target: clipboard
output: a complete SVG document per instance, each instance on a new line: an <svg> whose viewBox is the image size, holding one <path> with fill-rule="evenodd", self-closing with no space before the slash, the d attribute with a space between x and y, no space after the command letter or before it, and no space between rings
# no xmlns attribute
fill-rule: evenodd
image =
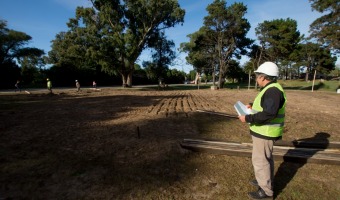
<svg viewBox="0 0 340 200"><path fill-rule="evenodd" d="M254 114L257 112L253 110L246 107L242 102L239 101L238 100L234 106L235 109L239 116L244 115Z"/></svg>

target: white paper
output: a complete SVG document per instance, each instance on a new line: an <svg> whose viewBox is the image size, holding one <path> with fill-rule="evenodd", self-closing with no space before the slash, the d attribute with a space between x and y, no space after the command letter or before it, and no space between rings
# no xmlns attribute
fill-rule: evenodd
<svg viewBox="0 0 340 200"><path fill-rule="evenodd" d="M244 115L254 114L255 112L255 111L251 109L246 107L242 102L238 101L237 101L235 105L234 106L234 107L237 112L239 116Z"/></svg>

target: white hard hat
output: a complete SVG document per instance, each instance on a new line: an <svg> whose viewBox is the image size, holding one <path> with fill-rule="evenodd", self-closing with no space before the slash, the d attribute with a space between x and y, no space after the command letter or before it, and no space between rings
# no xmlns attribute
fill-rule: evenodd
<svg viewBox="0 0 340 200"><path fill-rule="evenodd" d="M276 64L272 62L263 62L265 63L261 64L255 72L256 73L260 73L265 74L269 76L273 76L277 77L279 76L279 72L278 68Z"/></svg>

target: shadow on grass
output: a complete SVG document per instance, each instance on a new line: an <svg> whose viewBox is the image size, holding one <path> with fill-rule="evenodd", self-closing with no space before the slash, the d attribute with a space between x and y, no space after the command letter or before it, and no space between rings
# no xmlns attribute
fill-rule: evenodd
<svg viewBox="0 0 340 200"><path fill-rule="evenodd" d="M307 143L316 142L323 145L314 146L308 146L314 148L315 150L308 151L307 158L298 158L300 159L293 158L286 156L283 157L283 161L279 167L275 175L274 180L275 185L274 186L274 198L276 198L283 190L294 177L298 170L306 164L309 158L310 158L317 153L317 152L327 148L329 144L329 140L330 134L323 132L318 132L320 133L316 133L314 137L302 139L298 141L301 142L305 142ZM287 151L287 155L289 155L291 150ZM296 147L297 143L292 142Z"/></svg>
<svg viewBox="0 0 340 200"><path fill-rule="evenodd" d="M197 163L191 160L194 155L182 150L178 144L185 138L190 138L198 135L198 128L191 123L196 120L202 120L200 113L192 112L160 112L146 108L156 109L163 99L181 98L185 96L157 95L144 96L127 93L101 96L100 94L92 96L88 93L70 94L56 94L8 95L0 97L0 199L114 199L185 199L186 190L177 188L176 184L190 180L197 173L194 169L198 168ZM189 187L185 185L180 187Z"/></svg>

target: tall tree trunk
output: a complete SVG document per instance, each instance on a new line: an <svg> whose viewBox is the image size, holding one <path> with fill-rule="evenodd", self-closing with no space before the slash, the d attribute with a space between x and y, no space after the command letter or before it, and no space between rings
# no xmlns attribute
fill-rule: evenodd
<svg viewBox="0 0 340 200"><path fill-rule="evenodd" d="M221 69L219 75L218 87L221 88L222 88L222 76Z"/></svg>
<svg viewBox="0 0 340 200"><path fill-rule="evenodd" d="M132 76L133 72L130 72L127 77L127 83L128 87L132 87Z"/></svg>
<svg viewBox="0 0 340 200"><path fill-rule="evenodd" d="M128 73L121 73L122 79L122 85L124 88L128 87L132 87L132 73L134 72L130 72Z"/></svg>
<svg viewBox="0 0 340 200"><path fill-rule="evenodd" d="M127 59L124 64L125 66L124 65L125 70L122 70L121 73L123 84L124 89L126 87L132 87L132 76L134 69L134 64L129 64L131 63L135 63L133 62L129 62Z"/></svg>
<svg viewBox="0 0 340 200"><path fill-rule="evenodd" d="M213 86L216 86L216 79L215 76L216 78L215 73L216 75L215 70L215 66L213 63L213 70L212 74L213 82Z"/></svg>
<svg viewBox="0 0 340 200"><path fill-rule="evenodd" d="M309 78L309 66L306 71L305 81L308 82Z"/></svg>
<svg viewBox="0 0 340 200"><path fill-rule="evenodd" d="M248 91L250 89L251 77L251 70L249 70L248 79Z"/></svg>
<svg viewBox="0 0 340 200"><path fill-rule="evenodd" d="M196 86L198 84L199 84L200 73L196 72L195 81Z"/></svg>
<svg viewBox="0 0 340 200"><path fill-rule="evenodd" d="M126 74L121 73L122 79L122 83L123 81L122 86L125 87L123 88L128 87L128 75Z"/></svg>

